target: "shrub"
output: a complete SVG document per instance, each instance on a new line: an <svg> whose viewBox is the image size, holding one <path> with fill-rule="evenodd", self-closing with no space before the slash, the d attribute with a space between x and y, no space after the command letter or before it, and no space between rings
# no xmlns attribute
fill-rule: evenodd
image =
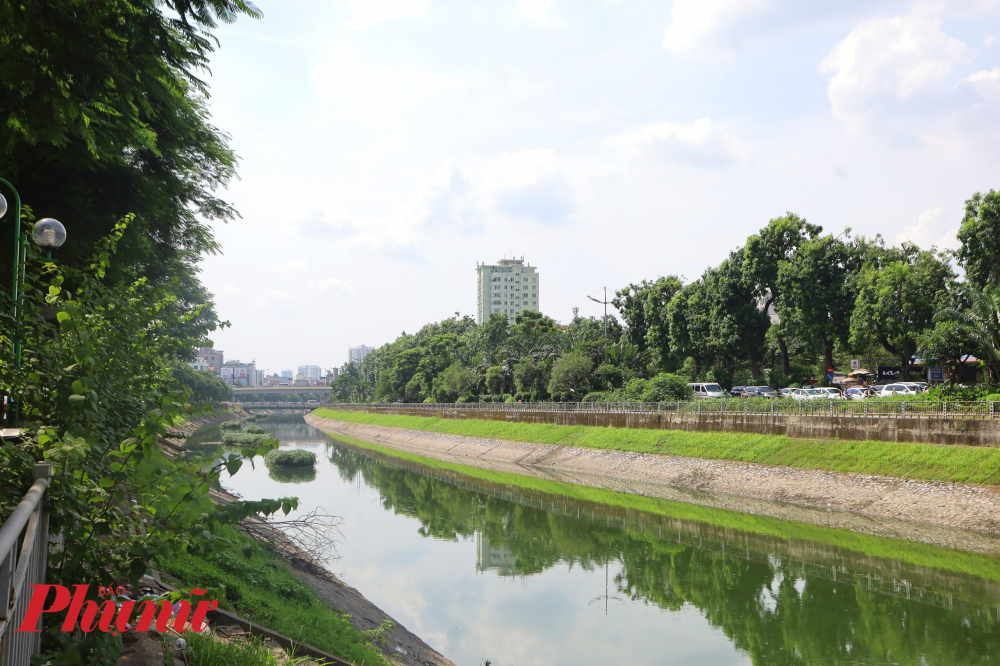
<svg viewBox="0 0 1000 666"><path fill-rule="evenodd" d="M220 428L225 429L240 429L242 425L240 421L228 421L220 424Z"/></svg>
<svg viewBox="0 0 1000 666"><path fill-rule="evenodd" d="M264 434L266 433L265 429L259 426L250 426L243 429L243 432L253 434Z"/></svg>
<svg viewBox="0 0 1000 666"><path fill-rule="evenodd" d="M298 468L315 466L316 462L316 456L313 452L300 449L285 449L283 450L274 450L268 453L265 460L268 465L272 465L276 467Z"/></svg>
<svg viewBox="0 0 1000 666"><path fill-rule="evenodd" d="M583 397L582 402L584 403L607 402L607 396L605 392L592 392L587 394Z"/></svg>
<svg viewBox="0 0 1000 666"><path fill-rule="evenodd" d="M641 401L646 402L681 401L693 399L693 389L687 385L686 379L676 374L662 373L647 381L641 395Z"/></svg>
<svg viewBox="0 0 1000 666"><path fill-rule="evenodd" d="M221 440L223 444L233 444L249 446L258 446L273 439L270 435L249 433L240 431L242 432L229 432L223 433Z"/></svg>

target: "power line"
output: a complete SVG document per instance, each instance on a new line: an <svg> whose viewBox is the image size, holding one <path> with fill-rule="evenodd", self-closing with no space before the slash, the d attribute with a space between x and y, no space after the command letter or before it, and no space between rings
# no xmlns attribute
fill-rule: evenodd
<svg viewBox="0 0 1000 666"><path fill-rule="evenodd" d="M604 305L604 337L607 338L607 305L612 302L607 299L607 289L605 286L603 289L604 297L603 301L595 298L591 295L587 295L587 298L597 303Z"/></svg>

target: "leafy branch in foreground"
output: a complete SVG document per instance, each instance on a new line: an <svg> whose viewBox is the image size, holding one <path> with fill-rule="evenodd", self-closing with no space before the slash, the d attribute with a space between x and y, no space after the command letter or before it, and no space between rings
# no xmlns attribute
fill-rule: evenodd
<svg viewBox="0 0 1000 666"><path fill-rule="evenodd" d="M131 221L126 218L102 244L88 270L77 270L28 254L23 322L5 323L0 334L0 389L21 401L28 434L22 444L5 443L0 451L0 513L8 515L32 482L34 465L39 459L52 463L53 477L48 495L52 534L61 540L61 548L50 557L48 582L65 585L90 584L95 601L97 586L137 582L153 559L184 553L212 553L234 545L225 528L253 515L287 514L298 506L296 498L270 499L216 505L206 498L223 473L235 474L244 461L276 449L276 441L268 438L219 458L206 454L170 461L159 450L158 441L183 421L205 411L188 403L190 392L177 384L171 366L205 340L208 330L198 317L198 308L178 308L175 296L155 288L140 278L123 287L109 285L108 273L117 243ZM57 632L60 617L46 614L45 655L38 663L114 664L121 649L121 637L96 631L89 634ZM10 336L19 332L24 344L23 363L18 367L12 354Z"/></svg>

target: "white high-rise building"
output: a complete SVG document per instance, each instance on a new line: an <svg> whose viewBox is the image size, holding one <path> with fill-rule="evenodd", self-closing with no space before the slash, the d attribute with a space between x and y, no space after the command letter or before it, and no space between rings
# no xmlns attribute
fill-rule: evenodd
<svg viewBox="0 0 1000 666"><path fill-rule="evenodd" d="M290 370L283 370L281 373L281 377L284 378L291 379L294 377L294 373Z"/></svg>
<svg viewBox="0 0 1000 666"><path fill-rule="evenodd" d="M349 362L357 364L361 364L362 360L374 349L364 345L359 345L358 347L349 347Z"/></svg>
<svg viewBox="0 0 1000 666"><path fill-rule="evenodd" d="M320 366L316 365L306 365L298 367L298 374L299 374L315 382L320 380L322 372Z"/></svg>
<svg viewBox="0 0 1000 666"><path fill-rule="evenodd" d="M539 302L540 285L536 267L527 266L523 257L519 259L500 259L497 265L477 264L477 323L481 324L488 320L492 313L505 313L512 320L518 314L526 310L540 311Z"/></svg>

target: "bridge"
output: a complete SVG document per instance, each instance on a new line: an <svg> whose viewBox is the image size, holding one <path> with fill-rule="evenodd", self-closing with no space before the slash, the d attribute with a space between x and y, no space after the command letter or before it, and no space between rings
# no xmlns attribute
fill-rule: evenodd
<svg viewBox="0 0 1000 666"><path fill-rule="evenodd" d="M292 394L295 393L308 393L327 394L331 392L331 387L327 386L280 386L276 387L233 387L233 394L238 395L260 393Z"/></svg>
<svg viewBox="0 0 1000 666"><path fill-rule="evenodd" d="M325 405L323 403L314 402L250 402L230 403L239 406L247 410L266 409L278 409L301 410L311 411Z"/></svg>

